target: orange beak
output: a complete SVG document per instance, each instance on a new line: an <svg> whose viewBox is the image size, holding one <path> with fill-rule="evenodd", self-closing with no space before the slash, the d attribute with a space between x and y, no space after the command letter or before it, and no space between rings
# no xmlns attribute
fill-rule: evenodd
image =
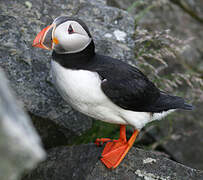
<svg viewBox="0 0 203 180"><path fill-rule="evenodd" d="M52 39L52 35L53 25L54 24L50 25L45 28L40 32L38 33L33 42L32 46L35 47L41 48L49 50L53 49L52 48L52 43L53 45Z"/></svg>

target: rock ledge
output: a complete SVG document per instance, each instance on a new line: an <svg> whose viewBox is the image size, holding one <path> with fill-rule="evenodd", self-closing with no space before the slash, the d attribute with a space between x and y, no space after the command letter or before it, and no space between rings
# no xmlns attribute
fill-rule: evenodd
<svg viewBox="0 0 203 180"><path fill-rule="evenodd" d="M103 148L97 147L93 144L89 144L85 145L81 145L68 147L62 147L51 149L48 153L48 158L45 162L41 163L37 169L30 174L26 176L23 180L64 180L71 179L78 180L76 179L97 180L107 180L112 179L121 180L125 179L129 180L136 179L143 180L141 179L148 180L198 180L203 179L203 172L185 166L168 159L159 153L158 152L146 151L136 148L132 148L118 168L111 170L107 169L100 161L99 158Z"/></svg>

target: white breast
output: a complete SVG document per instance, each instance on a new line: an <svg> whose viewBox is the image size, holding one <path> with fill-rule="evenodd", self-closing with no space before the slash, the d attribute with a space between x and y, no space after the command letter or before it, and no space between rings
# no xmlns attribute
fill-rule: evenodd
<svg viewBox="0 0 203 180"><path fill-rule="evenodd" d="M101 80L99 77L98 73L85 70L73 70L65 68L60 65L56 62L52 60L52 72L53 80L55 84L58 91L64 99L66 101L74 108L79 111L91 117L104 121L117 124L129 124L133 126L138 129L140 129L145 126L145 124L155 119L150 113L146 112L138 112L125 110L121 108L115 104L111 102L108 98L103 92L101 88Z"/></svg>
<svg viewBox="0 0 203 180"><path fill-rule="evenodd" d="M103 92L101 88L101 81L99 77L98 73L85 70L73 70L64 68L54 61L52 61L52 75L57 89L63 98L76 109L81 112L87 115L100 120L118 124L126 124L126 121L122 119L119 115L119 110L117 110L121 108L112 103Z"/></svg>

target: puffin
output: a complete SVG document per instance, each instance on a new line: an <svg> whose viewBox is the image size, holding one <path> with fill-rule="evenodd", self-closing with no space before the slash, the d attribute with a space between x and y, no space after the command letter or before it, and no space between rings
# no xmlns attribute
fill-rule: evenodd
<svg viewBox="0 0 203 180"><path fill-rule="evenodd" d="M82 113L93 118L106 122L120 125L120 136L118 139L102 138L97 138L95 142L98 146L105 144L101 157L101 160L107 168L116 168L121 162L132 146L139 132L147 123L161 119L170 113L178 109L192 110L193 106L185 102L183 98L166 93L158 88L137 68L128 64L123 61L107 56L99 54L95 51L95 44L88 28L82 20L74 17L64 16L59 16L54 20L52 24L48 26L38 33L33 42L34 47L42 48L48 50L52 50L51 71L54 84L57 90L64 100L70 104L73 108ZM126 125L132 126L134 131L129 139L126 138Z"/></svg>

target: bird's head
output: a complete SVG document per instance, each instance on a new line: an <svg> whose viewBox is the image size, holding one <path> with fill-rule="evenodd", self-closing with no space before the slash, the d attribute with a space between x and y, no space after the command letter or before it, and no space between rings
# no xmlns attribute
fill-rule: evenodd
<svg viewBox="0 0 203 180"><path fill-rule="evenodd" d="M74 53L79 52L86 48L90 43L92 39L91 35L87 27L84 22L79 19L73 18L71 18L67 16L60 16L53 21L53 23L45 28L40 32L38 34L35 38L33 42L33 46L49 50L54 50L58 53L61 54Z"/></svg>

